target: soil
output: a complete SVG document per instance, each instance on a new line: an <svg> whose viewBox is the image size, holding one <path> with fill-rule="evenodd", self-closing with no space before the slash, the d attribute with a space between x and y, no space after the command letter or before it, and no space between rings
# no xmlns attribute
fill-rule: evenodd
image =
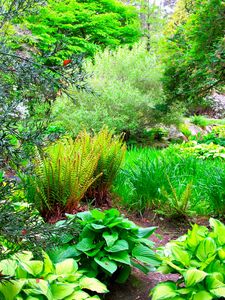
<svg viewBox="0 0 225 300"><path fill-rule="evenodd" d="M178 279L178 275L172 274L166 275L155 272L152 272L146 275L137 270L133 270L132 274L127 282L123 285L119 284L114 284L109 287L110 293L104 298L107 300L148 300L152 298L148 295L153 287L160 282L170 280L175 281ZM156 247L164 245L169 241L177 238L182 235L186 233L189 228L191 228L191 224L196 223L203 225L208 226L208 218L188 219L190 220L184 219L175 220L173 219L167 219L150 214L140 218L133 216L132 218L129 214L129 218L133 220L137 224L143 227L152 226L157 226L156 234L152 235L150 239L155 242Z"/></svg>

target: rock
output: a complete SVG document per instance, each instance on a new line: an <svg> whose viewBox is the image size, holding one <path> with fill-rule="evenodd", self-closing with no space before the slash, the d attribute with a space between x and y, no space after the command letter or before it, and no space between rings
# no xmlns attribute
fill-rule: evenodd
<svg viewBox="0 0 225 300"><path fill-rule="evenodd" d="M193 124L190 124L188 127L188 128L191 133L191 135L195 136L199 134L200 132L200 134L204 134L204 130L200 127Z"/></svg>
<svg viewBox="0 0 225 300"><path fill-rule="evenodd" d="M187 137L182 133L174 126L173 125L169 127L168 140L171 141L188 141Z"/></svg>

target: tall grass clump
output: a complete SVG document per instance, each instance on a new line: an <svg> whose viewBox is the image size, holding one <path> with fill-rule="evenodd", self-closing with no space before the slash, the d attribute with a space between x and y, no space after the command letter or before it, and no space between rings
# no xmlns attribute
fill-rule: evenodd
<svg viewBox="0 0 225 300"><path fill-rule="evenodd" d="M103 125L107 125L111 129L115 129L116 134L127 133L127 137L136 137L140 135L146 127L157 121L157 115L155 107L164 102L163 92L161 83L162 67L159 63L158 57L154 54L146 51L145 45L141 43L136 45L131 49L128 47L122 47L115 51L107 49L103 52L97 54L94 58L94 62L87 61L85 68L88 74L93 74L88 80L88 85L93 92L86 92L79 91L73 87L67 92L76 97L76 104L74 105L66 95L61 96L56 103L53 110L54 123L64 127L71 133L76 136L79 131L84 129L97 132L101 129Z"/></svg>
<svg viewBox="0 0 225 300"><path fill-rule="evenodd" d="M220 214L222 209L225 213L224 204L225 186L223 180L223 176L225 169L224 163L216 160L202 160L197 157L177 155L171 146L169 150L139 149L130 150L127 155L125 163L114 183L114 192L120 196L122 204L128 208L142 213L146 210L151 209L158 213L169 216L185 216L193 214ZM215 195L219 194L219 196L212 196Z"/></svg>

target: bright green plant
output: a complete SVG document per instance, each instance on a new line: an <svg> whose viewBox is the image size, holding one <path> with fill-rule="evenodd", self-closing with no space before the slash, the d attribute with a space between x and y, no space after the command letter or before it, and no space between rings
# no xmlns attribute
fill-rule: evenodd
<svg viewBox="0 0 225 300"><path fill-rule="evenodd" d="M176 147L177 151L181 153L182 155L187 156L193 156L202 159L219 159L223 160L225 157L225 148L222 146L211 143L209 144L197 144L197 142L193 141L192 142L181 144L183 145L177 146Z"/></svg>
<svg viewBox="0 0 225 300"><path fill-rule="evenodd" d="M48 53L52 53L48 57L47 63L62 64L64 60L72 58L74 54L78 54L82 53L89 56L93 56L95 52L103 49L107 46L111 48L126 44L131 45L139 40L141 34L139 21L137 13L134 7L122 3L116 0L96 1L91 0L87 1L55 1L49 0L47 5L41 7L39 14L35 14L28 17L25 23L32 33L34 37L31 41L39 50L44 57Z"/></svg>
<svg viewBox="0 0 225 300"><path fill-rule="evenodd" d="M187 183L187 185L183 186L184 185L173 186L170 179L169 178L167 174L167 177L166 175L169 186L168 184L167 190L164 186L162 186L159 197L163 199L164 203L158 206L159 208L156 209L156 212L170 217L186 217L190 214L191 198L192 194L193 184L192 182Z"/></svg>
<svg viewBox="0 0 225 300"><path fill-rule="evenodd" d="M98 149L100 155L98 161L97 166L94 172L94 176L98 177L98 174L102 174L90 187L86 195L92 199L95 199L96 205L100 206L107 202L110 198L109 194L109 190L120 168L124 158L126 149L125 145L122 141L122 139L114 136L112 132L110 132L107 128L103 128L100 132L93 137L92 141L94 149Z"/></svg>
<svg viewBox="0 0 225 300"><path fill-rule="evenodd" d="M133 48L125 47L121 47L115 51L111 51L107 49L103 52L95 55L94 62L87 62L86 67L87 72L94 75L87 80L94 93L87 92L81 92L73 87L69 90L70 95L76 98L76 106L72 103L69 97L65 94L59 98L53 109L53 123L62 126L71 134L76 135L85 128L89 132L99 132L104 125L107 125L110 130L114 130L116 134L125 133L125 140L133 139L137 140L149 126L158 122L160 113L157 105L164 103L164 99L161 82L162 68L156 55L146 51L144 43L133 45ZM165 122L165 118L161 121Z"/></svg>
<svg viewBox="0 0 225 300"><path fill-rule="evenodd" d="M210 221L211 231L206 227L195 224L192 229L184 236L175 241L169 242L164 249L162 255L162 264L159 268L159 271L166 273L175 273L179 275L179 279L176 283L170 281L158 284L151 292L152 298L154 300L172 299L177 300L185 299L192 300L202 300L221 299L225 297L225 267L224 263L225 253L225 225L216 219L211 218Z"/></svg>
<svg viewBox="0 0 225 300"><path fill-rule="evenodd" d="M225 138L225 125L219 125L221 126L217 126L213 127L213 128L212 132L216 134L219 138Z"/></svg>
<svg viewBox="0 0 225 300"><path fill-rule="evenodd" d="M35 205L45 219L49 219L51 216L59 218L66 212L71 213L78 208L80 200L83 198L87 190L100 174L95 176L94 173L96 169L99 157L99 153L90 145L90 136L85 133L83 133L74 141L70 139L69 140L59 141L46 149L46 156L42 158L39 158L34 176L29 176L27 184L27 196L28 200L35 204Z"/></svg>
<svg viewBox="0 0 225 300"><path fill-rule="evenodd" d="M179 129L183 135L184 134L187 138L190 138L192 134L190 130L187 125L188 124L180 124L179 127Z"/></svg>
<svg viewBox="0 0 225 300"><path fill-rule="evenodd" d="M197 187L204 178L203 174L204 166L202 162L195 158L191 157L183 157L176 154L176 151L172 151L172 147L168 150L163 151L152 149L148 149L130 150L124 165L115 180L113 191L121 197L122 204L132 210L137 210L141 213L149 209L154 210L159 213L169 216L176 216L180 214L187 216L197 209L196 204L196 200L199 196L203 200L205 196L201 195Z"/></svg>
<svg viewBox="0 0 225 300"><path fill-rule="evenodd" d="M117 209L112 209L104 211L100 211L96 209L91 211L82 212L75 215L68 215L68 218L74 219L82 227L78 242L73 248L70 247L68 251L71 251L71 256L79 260L79 264L88 271L90 276L92 276L107 279L112 276L119 282L125 282L129 276L131 271L131 267L133 266L146 273L156 266L158 266L158 260L153 250L154 243L147 239L154 231L156 227L142 228L139 227L119 213ZM50 255L54 261L57 261L60 256L60 248L57 252L51 251ZM65 247L62 248L62 254L65 250Z"/></svg>
<svg viewBox="0 0 225 300"><path fill-rule="evenodd" d="M196 125L201 127L204 128L208 125L209 125L209 122L207 118L203 116L199 115L193 115L195 116L191 117L191 122Z"/></svg>
<svg viewBox="0 0 225 300"><path fill-rule="evenodd" d="M17 253L9 259L0 261L0 268L2 273L11 277L11 281L0 283L0 294L2 300L32 300L42 300L46 299L51 300L58 300L63 299L68 300L77 299L96 300L100 299L97 295L92 297L85 291L83 289L96 292L97 293L106 293L107 289L105 285L98 280L94 278L87 277L83 272L78 270L78 263L73 259L67 259L59 263L54 264L46 253L43 253L44 260L34 260L32 252L24 252L22 253Z"/></svg>

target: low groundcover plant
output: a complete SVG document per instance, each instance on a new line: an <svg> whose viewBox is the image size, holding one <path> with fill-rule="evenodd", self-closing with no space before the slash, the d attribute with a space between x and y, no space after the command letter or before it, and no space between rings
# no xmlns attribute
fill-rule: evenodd
<svg viewBox="0 0 225 300"><path fill-rule="evenodd" d="M69 300L77 299L96 300L101 299L97 296L91 296L85 291L83 289L99 293L105 293L108 291L105 285L96 279L85 276L84 272L78 270L78 265L74 259L67 259L54 265L46 253L43 253L44 260L33 260L33 253L28 251L21 253L17 253L9 259L0 261L0 268L3 274L11 276L12 280L0 283L0 299L3 300L58 300L62 299Z"/></svg>
<svg viewBox="0 0 225 300"><path fill-rule="evenodd" d="M160 283L152 290L152 300L164 300L162 299L179 300L185 299L194 300L200 300L223 299L225 295L225 225L216 219L211 218L210 223L211 231L206 227L195 224L191 230L189 230L187 234L174 241L169 242L164 249L162 256L162 264L159 268L159 271L166 273L174 273L179 275L179 279L176 283L171 281Z"/></svg>
<svg viewBox="0 0 225 300"><path fill-rule="evenodd" d="M54 262L58 262L66 249L68 257L74 257L82 267L87 270L89 276L94 277L98 276L102 280L106 281L112 277L121 283L126 281L130 274L132 265L145 273L147 273L159 265L159 260L153 250L154 243L147 238L155 231L156 227L141 228L120 214L119 210L113 209L102 211L95 209L94 210L82 212L75 215L67 215L68 218L74 219L74 222L78 222L81 229L78 242L73 246L73 240L69 241L67 249L65 244L61 249L50 251L49 254Z"/></svg>

